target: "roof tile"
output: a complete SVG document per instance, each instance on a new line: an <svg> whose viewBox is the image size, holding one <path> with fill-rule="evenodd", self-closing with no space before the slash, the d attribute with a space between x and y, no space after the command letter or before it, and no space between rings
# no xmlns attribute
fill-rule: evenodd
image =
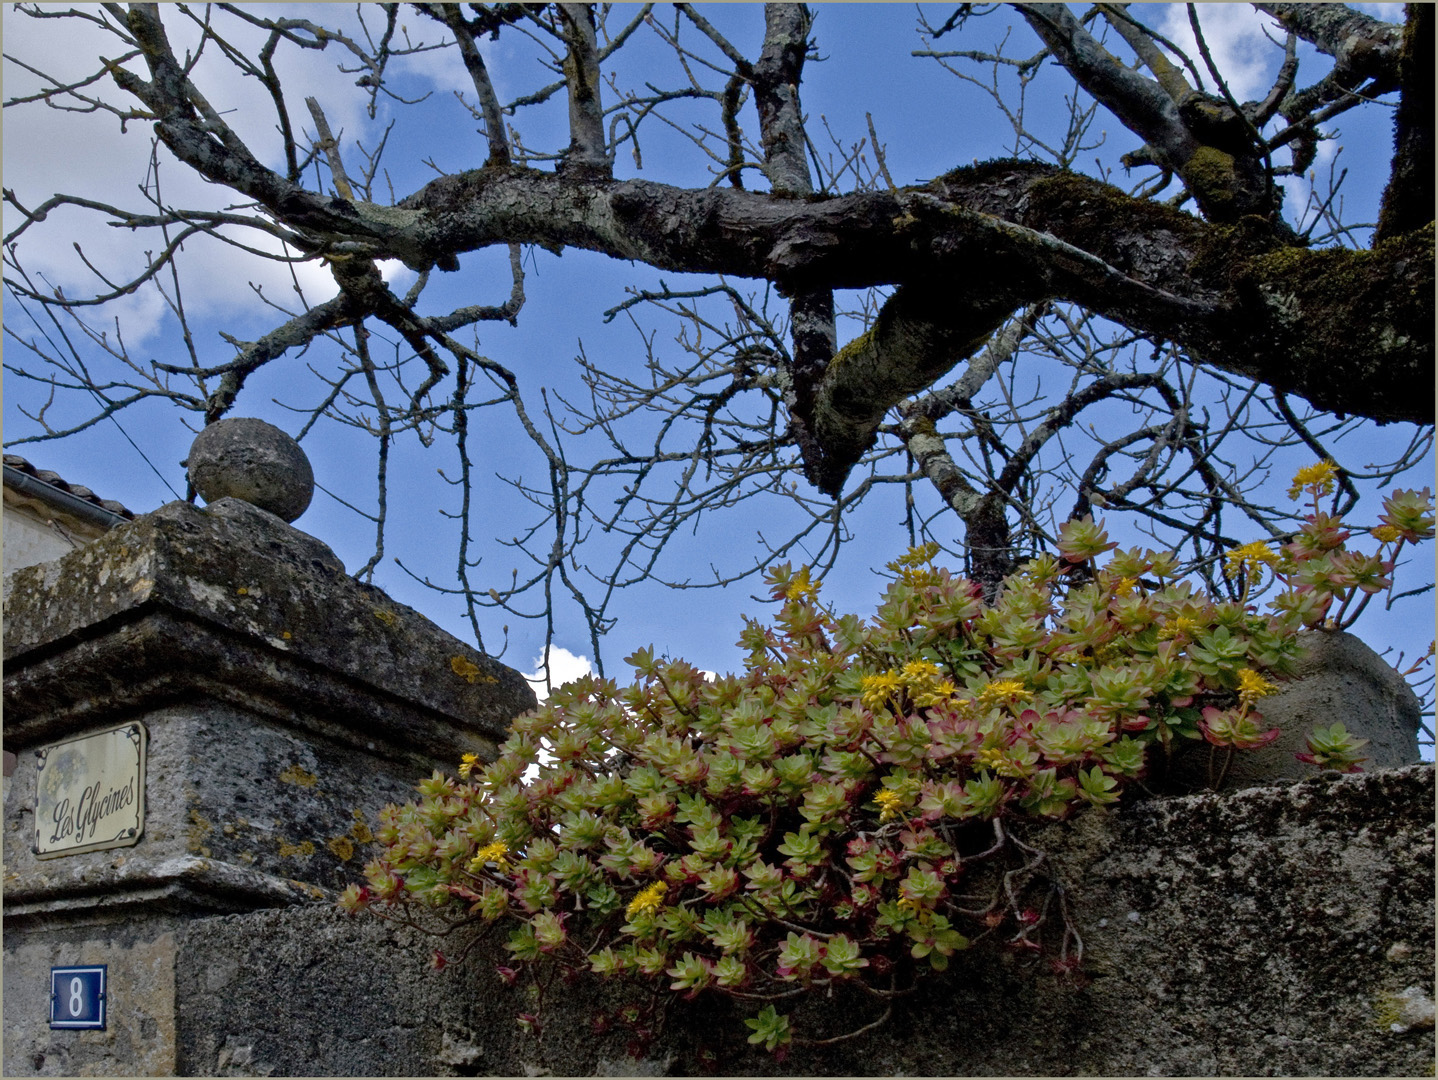
<svg viewBox="0 0 1438 1080"><path fill-rule="evenodd" d="M122 504L114 500L101 499L88 487L77 484L70 484L55 472L37 468L22 456L8 453L3 455L3 464L15 468L38 480L78 498L91 503L127 519L133 520L136 515Z"/></svg>

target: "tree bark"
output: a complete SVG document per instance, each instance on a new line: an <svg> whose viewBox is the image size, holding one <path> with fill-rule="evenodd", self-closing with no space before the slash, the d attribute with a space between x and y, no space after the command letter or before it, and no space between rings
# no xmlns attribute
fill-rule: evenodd
<svg viewBox="0 0 1438 1080"><path fill-rule="evenodd" d="M1434 16L1433 7L1427 4L1408 4L1403 47L1398 66L1401 95L1394 122L1395 149L1389 184L1385 190L1375 240L1380 241L1406 233L1433 221L1435 214Z"/></svg>
<svg viewBox="0 0 1438 1080"><path fill-rule="evenodd" d="M577 9L570 16L574 154L593 167L544 172L500 164L436 179L395 206L323 197L262 166L188 81L152 8L132 8L128 23L151 71L151 82L116 67L113 77L153 111L160 140L195 171L262 204L314 252L371 263L394 257L417 269L456 267L458 255L497 244L582 248L668 270L768 279L795 301L798 390L790 410L804 430L808 477L826 492L837 493L888 409L968 356L1016 307L1048 300L1071 301L1157 341L1174 341L1198 359L1304 398L1321 409L1386 421L1432 422L1433 224L1396 235L1368 251L1304 249L1263 215L1252 184L1189 178L1209 221L1125 193L1091 178L1032 163L1001 161L955 170L924 186L830 197L809 194L802 145L796 144L797 90L783 75L802 64L807 18L799 7L772 7L759 90L773 193L720 188L686 189L641 180L613 181L600 167L593 121L598 99L583 98L590 45ZM1081 82L1184 171L1216 146L1174 100L1155 82L1122 72L1061 5L1023 5L1023 10ZM828 292L877 285L900 286L874 333L827 363ZM1278 14L1348 64L1379 64L1387 37L1362 20L1335 28L1305 8ZM1378 43L1368 53L1352 44L1355 38Z"/></svg>
<svg viewBox="0 0 1438 1080"><path fill-rule="evenodd" d="M377 245L377 257L433 259L502 242L534 243L552 249L573 246L670 270L770 279L787 291L926 283L953 299L1005 295L1016 305L1050 298L1076 302L1135 330L1184 345L1204 360L1303 396L1321 408L1390 421L1432 422L1428 399L1414 400L1413 388L1429 380L1432 369L1432 235L1416 234L1370 251L1286 247L1266 229L1208 224L1177 210L1127 195L1096 180L1028 162L994 162L949 173L924 187L801 200L723 188L688 190L640 180L581 185L528 169L482 170L437 179L389 213L405 221L371 230L363 209L335 217L330 226ZM951 321L941 309L931 314L940 325ZM1346 326L1338 349L1333 333Z"/></svg>

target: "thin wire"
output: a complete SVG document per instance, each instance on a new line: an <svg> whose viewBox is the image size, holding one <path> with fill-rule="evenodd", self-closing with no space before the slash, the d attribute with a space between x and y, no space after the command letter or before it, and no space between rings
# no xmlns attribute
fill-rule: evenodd
<svg viewBox="0 0 1438 1080"><path fill-rule="evenodd" d="M112 421L121 433L176 499L180 501L181 497L164 476L119 423L112 413L108 418ZM87 387L90 391L103 406L104 402L94 390Z"/></svg>
<svg viewBox="0 0 1438 1080"><path fill-rule="evenodd" d="M181 497L165 477L119 423L115 415L111 413L108 418L112 421L120 432L177 500ZM86 384L85 388L103 409L108 403L98 393L92 386ZM22 302L22 308L39 329L38 321ZM57 327L64 338L64 332L57 323ZM40 328L43 335L44 330Z"/></svg>

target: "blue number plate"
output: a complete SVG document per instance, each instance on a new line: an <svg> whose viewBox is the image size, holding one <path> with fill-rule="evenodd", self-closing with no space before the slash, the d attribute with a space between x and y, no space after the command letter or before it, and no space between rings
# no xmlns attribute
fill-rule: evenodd
<svg viewBox="0 0 1438 1080"><path fill-rule="evenodd" d="M50 1028L106 1029L106 985L107 965L79 967L51 967L51 991Z"/></svg>

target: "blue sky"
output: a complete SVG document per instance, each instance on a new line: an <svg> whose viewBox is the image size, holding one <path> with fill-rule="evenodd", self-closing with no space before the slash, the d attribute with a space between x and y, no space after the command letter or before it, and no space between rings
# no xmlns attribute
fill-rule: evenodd
<svg viewBox="0 0 1438 1080"><path fill-rule="evenodd" d="M897 183L922 182L958 165L1012 152L1012 131L988 95L910 52L921 47L914 8L906 5L818 5L815 32L822 61L808 64L801 95L817 142L825 120L846 146L864 137L870 113ZM481 324L479 350L517 373L534 408L541 390L579 394L577 352L618 370L639 371L643 341L622 318L606 325L601 312L625 299L625 288L657 285L656 272L572 249L559 256L537 251L527 259L527 301L516 327ZM485 143L451 92L470 85L452 51L400 62L398 85L408 93L434 92L424 105L406 110L384 103L375 122L363 114L364 99L331 50L289 70L297 116L305 93L320 97L333 127L372 146L391 114L398 118L385 160L399 196L434 176L424 159L449 172L480 163ZM184 493L183 460L192 437L177 409L151 402L61 442L12 445L37 429L21 410L38 408L37 390L7 377L4 412L6 448L142 512ZM31 106L5 110L5 183L31 206L58 190L132 204L149 150L142 124L122 138L113 117L60 114ZM427 449L411 438L392 450L388 550L374 582L461 637L471 637L461 603L420 586L389 558L398 554L413 574L452 585L455 493L437 473L454 470L454 454L442 441ZM620 622L604 645L611 674L631 649L650 644L712 670L735 666L741 613L764 614L754 580L722 590L633 586L614 606ZM247 283L274 299L292 299L290 284L277 268L214 244L196 244L186 254L187 304L206 363L228 358L219 331L253 339L276 322ZM318 429L304 444L323 489L297 525L327 542L352 570L370 555L373 526L338 500L373 508L374 455L371 439L331 426ZM1342 190L1353 221L1373 221L1390 151L1389 112L1376 105L1340 117L1317 165L1324 174L1333 158L1350 172ZM711 563L731 566L760 557L760 538L782 527L782 506L754 503L705 521L698 533L668 550L663 568L670 579L706 580ZM852 524L855 536L825 592L843 610L871 609L881 588L874 571L903 549L902 508L891 500L866 504ZM1199 6L1217 61L1241 98L1261 94L1281 58L1244 5ZM116 230L51 228L29 245L27 257L61 283L81 281L70 242L82 236L87 252L108 269L134 266L144 245ZM475 533L501 542L484 546L476 583L504 582L519 562L504 544L534 513L504 482L485 480ZM253 379L235 414L259 416L295 432L300 421L274 401L313 401L317 393L304 365L325 363L318 353L288 359ZM708 183L708 163L673 131L653 122L642 129L643 169L621 151L617 172L689 186ZM476 470L540 482L544 467L507 414L491 409L475 418ZM482 252L462 259L462 273L441 276L426 294L427 306L501 302L510 288L502 252ZM181 356L175 321L153 293L143 292L108 308L137 356ZM88 71L97 52L116 49L77 33L57 52L56 24L37 24L5 9L6 51ZM277 150L259 88L218 69L199 68L214 77L212 100L235 109L228 119L271 162ZM1372 642L1420 654L1432 637L1430 596L1383 617L1368 617L1360 629ZM506 100L546 81L520 43L508 34L486 49L500 97ZM494 649L508 623L507 663L532 671L543 644L543 623L488 614L484 634ZM626 51L621 86L672 82L678 74L671 52L640 34ZM757 55L763 24L758 6L728 5L702 9L747 55ZM564 105L559 97L518 117L526 145L557 146L566 142ZM1065 116L1055 103L1071 84L1053 69L1028 88L1028 110L1039 128L1058 129ZM1002 13L978 21L947 48L994 49L1012 20ZM194 204L217 197L162 157L161 176L173 202ZM1094 126L1104 137L1092 154L1110 166L1138 141L1103 114ZM555 643L575 654L592 654L577 613L559 609ZM1182 9L1145 8L1143 15L1182 45L1189 28ZM305 266L298 277L311 304L334 293L326 270ZM716 124L716 109L708 103L674 111L674 121ZM1010 32L1006 54L1027 57L1037 48L1022 25ZM1368 433L1375 457L1405 433L1391 428ZM25 315L6 297L6 326L25 334ZM1303 457L1278 464L1273 480L1284 487ZM1304 54L1301 84L1317 78L1324 64ZM27 77L6 64L7 99ZM676 329L650 318L660 350ZM1432 459L1405 483L1420 487L1432 480ZM1426 551L1408 583L1432 576ZM1400 18L1399 5L1370 5L1379 17ZM413 277L398 265L389 274L400 289ZM1289 198L1295 210L1307 195L1296 180ZM935 25L952 9L926 8ZM334 19L337 8L318 4L316 13Z"/></svg>

